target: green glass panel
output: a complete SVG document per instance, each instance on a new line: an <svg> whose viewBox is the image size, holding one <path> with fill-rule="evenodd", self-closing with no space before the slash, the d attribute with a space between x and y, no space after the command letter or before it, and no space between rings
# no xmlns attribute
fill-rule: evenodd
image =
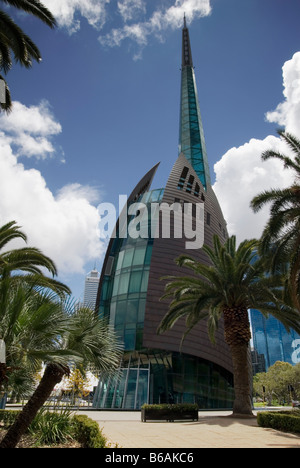
<svg viewBox="0 0 300 468"><path fill-rule="evenodd" d="M145 246L137 247L135 250L134 254L133 261L132 265L134 266L139 265L143 265L144 263L145 256L147 245L143 245Z"/></svg>
<svg viewBox="0 0 300 468"><path fill-rule="evenodd" d="M144 264L146 265L150 265L152 253L153 244L149 244L148 243L146 252L145 257Z"/></svg>
<svg viewBox="0 0 300 468"><path fill-rule="evenodd" d="M129 286L129 293L136 293L140 291L141 282L142 278L142 271L138 271L136 272L132 272L131 274Z"/></svg>
<svg viewBox="0 0 300 468"><path fill-rule="evenodd" d="M149 271L147 270L146 269L143 273L141 287L141 292L146 292L148 287Z"/></svg>
<svg viewBox="0 0 300 468"><path fill-rule="evenodd" d="M126 320L127 304L127 302L125 301L118 301L116 306L115 313L115 322L117 326L121 324L124 324Z"/></svg>
<svg viewBox="0 0 300 468"><path fill-rule="evenodd" d="M129 300L127 304L127 311L126 318L126 322L132 322L136 323L138 314L139 302L138 300Z"/></svg>
<svg viewBox="0 0 300 468"><path fill-rule="evenodd" d="M144 299L140 299L139 302L138 317L137 319L138 323L143 323L144 321L145 310L146 300Z"/></svg>
<svg viewBox="0 0 300 468"><path fill-rule="evenodd" d="M123 251L125 252L123 262L122 268L130 267L132 263L134 253L134 249L133 248Z"/></svg>
<svg viewBox="0 0 300 468"><path fill-rule="evenodd" d="M117 267L116 265L116 270L120 270L122 267L123 260L124 256L124 251L121 251L118 256Z"/></svg>
<svg viewBox="0 0 300 468"><path fill-rule="evenodd" d="M118 293L119 295L124 294L126 294L128 291L129 281L130 277L130 273L128 272L124 273L123 272L120 276Z"/></svg>
<svg viewBox="0 0 300 468"><path fill-rule="evenodd" d="M119 286L119 282L120 276L115 276L113 285L113 289L112 296L116 296L118 293Z"/></svg>

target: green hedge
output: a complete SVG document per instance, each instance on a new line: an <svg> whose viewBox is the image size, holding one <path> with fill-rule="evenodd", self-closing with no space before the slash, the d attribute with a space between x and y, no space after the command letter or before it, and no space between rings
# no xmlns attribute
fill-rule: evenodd
<svg viewBox="0 0 300 468"><path fill-rule="evenodd" d="M100 429L98 423L94 421L85 415L76 415L70 418L70 423L74 430L74 437L82 446L82 448L108 448L106 437L102 434L102 430ZM6 429L14 423L20 411L16 410L0 410L0 421Z"/></svg>
<svg viewBox="0 0 300 468"><path fill-rule="evenodd" d="M300 410L295 410L293 411L285 411L271 412L267 411L263 412L259 412L257 415L257 421L260 427L267 427L286 432L300 433Z"/></svg>
<svg viewBox="0 0 300 468"><path fill-rule="evenodd" d="M161 411L170 410L178 412L194 411L198 411L198 409L199 409L197 404L191 404L184 403L180 404L145 404L140 408L143 410L148 410Z"/></svg>
<svg viewBox="0 0 300 468"><path fill-rule="evenodd" d="M75 428L75 438L79 441L83 448L107 448L107 438L103 435L101 430L97 422L92 420L88 416L82 415L77 415L73 417Z"/></svg>

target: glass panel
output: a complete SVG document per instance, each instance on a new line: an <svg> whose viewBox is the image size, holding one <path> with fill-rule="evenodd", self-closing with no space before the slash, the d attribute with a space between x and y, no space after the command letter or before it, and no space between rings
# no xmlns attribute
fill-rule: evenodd
<svg viewBox="0 0 300 468"><path fill-rule="evenodd" d="M120 276L115 276L113 285L113 289L112 296L116 296L118 294L119 282Z"/></svg>
<svg viewBox="0 0 300 468"><path fill-rule="evenodd" d="M124 344L125 350L134 350L135 348L135 344L136 328L135 324L129 324L131 325L127 325L124 332Z"/></svg>
<svg viewBox="0 0 300 468"><path fill-rule="evenodd" d="M137 380L137 370L135 369L130 369L129 374L127 388L125 406L126 409L134 409L135 403L135 399Z"/></svg>
<svg viewBox="0 0 300 468"><path fill-rule="evenodd" d="M146 250L147 245L139 247L138 246L135 250L134 255L133 262L132 264L136 266L137 265L143 265L144 263L145 256Z"/></svg>
<svg viewBox="0 0 300 468"><path fill-rule="evenodd" d="M152 249L153 245L151 244L147 246L147 247L144 263L146 265L150 265L152 253Z"/></svg>
<svg viewBox="0 0 300 468"><path fill-rule="evenodd" d="M132 272L131 274L129 288L129 293L136 293L140 291L140 288L142 276L142 271L138 271L136 272Z"/></svg>
<svg viewBox="0 0 300 468"><path fill-rule="evenodd" d="M149 371L145 369L140 369L139 374L138 389L137 393L136 408L138 409L145 403L147 403L148 391L148 375Z"/></svg>
<svg viewBox="0 0 300 468"><path fill-rule="evenodd" d="M129 322L137 322L137 316L139 304L139 301L137 300L130 300L129 302L128 300L127 310L126 321Z"/></svg>
<svg viewBox="0 0 300 468"><path fill-rule="evenodd" d="M145 270L143 274L141 286L141 292L145 292L147 291L149 275L149 271L147 270Z"/></svg>
<svg viewBox="0 0 300 468"><path fill-rule="evenodd" d="M130 267L131 266L134 252L134 250L132 247L131 249L125 250L124 258L122 268Z"/></svg>
<svg viewBox="0 0 300 468"><path fill-rule="evenodd" d="M124 294L126 294L128 290L129 281L130 275L130 273L124 273L120 275L119 287L118 292L119 295Z"/></svg>
<svg viewBox="0 0 300 468"><path fill-rule="evenodd" d="M126 320L127 301L120 301L115 304L117 304L115 312L115 324L117 325L124 324Z"/></svg>
<svg viewBox="0 0 300 468"><path fill-rule="evenodd" d="M142 323L144 322L145 308L146 300L144 299L140 299L139 303L138 318L138 323Z"/></svg>
<svg viewBox="0 0 300 468"><path fill-rule="evenodd" d="M115 322L116 304L115 302L114 302L112 302L110 308L110 325L113 326L114 326Z"/></svg>
<svg viewBox="0 0 300 468"><path fill-rule="evenodd" d="M117 263L116 270L118 270L122 268L122 264L124 256L124 251L121 251L119 254Z"/></svg>

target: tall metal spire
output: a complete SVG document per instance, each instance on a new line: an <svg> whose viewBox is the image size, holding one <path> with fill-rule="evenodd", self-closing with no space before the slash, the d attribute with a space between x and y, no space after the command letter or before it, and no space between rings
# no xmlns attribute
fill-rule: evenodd
<svg viewBox="0 0 300 468"><path fill-rule="evenodd" d="M184 25L182 31L182 57L181 80L180 124L179 147L179 153L183 152L187 159L191 164L196 172L205 189L211 184L208 162L207 158L205 141L199 105L197 89L194 71L191 48L189 33L186 23L186 18L184 14Z"/></svg>

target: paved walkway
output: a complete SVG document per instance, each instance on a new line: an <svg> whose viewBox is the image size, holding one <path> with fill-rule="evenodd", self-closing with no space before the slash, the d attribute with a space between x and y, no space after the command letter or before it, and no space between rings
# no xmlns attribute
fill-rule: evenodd
<svg viewBox="0 0 300 468"><path fill-rule="evenodd" d="M98 422L104 433L111 443L113 448L117 443L120 448L182 448L300 448L300 436L289 434L266 428L262 428L257 425L256 418L248 419L235 419L230 416L231 412L199 412L199 421L195 422L190 421L180 422L141 422L140 412L96 411L81 411L80 414L86 414L92 419Z"/></svg>

